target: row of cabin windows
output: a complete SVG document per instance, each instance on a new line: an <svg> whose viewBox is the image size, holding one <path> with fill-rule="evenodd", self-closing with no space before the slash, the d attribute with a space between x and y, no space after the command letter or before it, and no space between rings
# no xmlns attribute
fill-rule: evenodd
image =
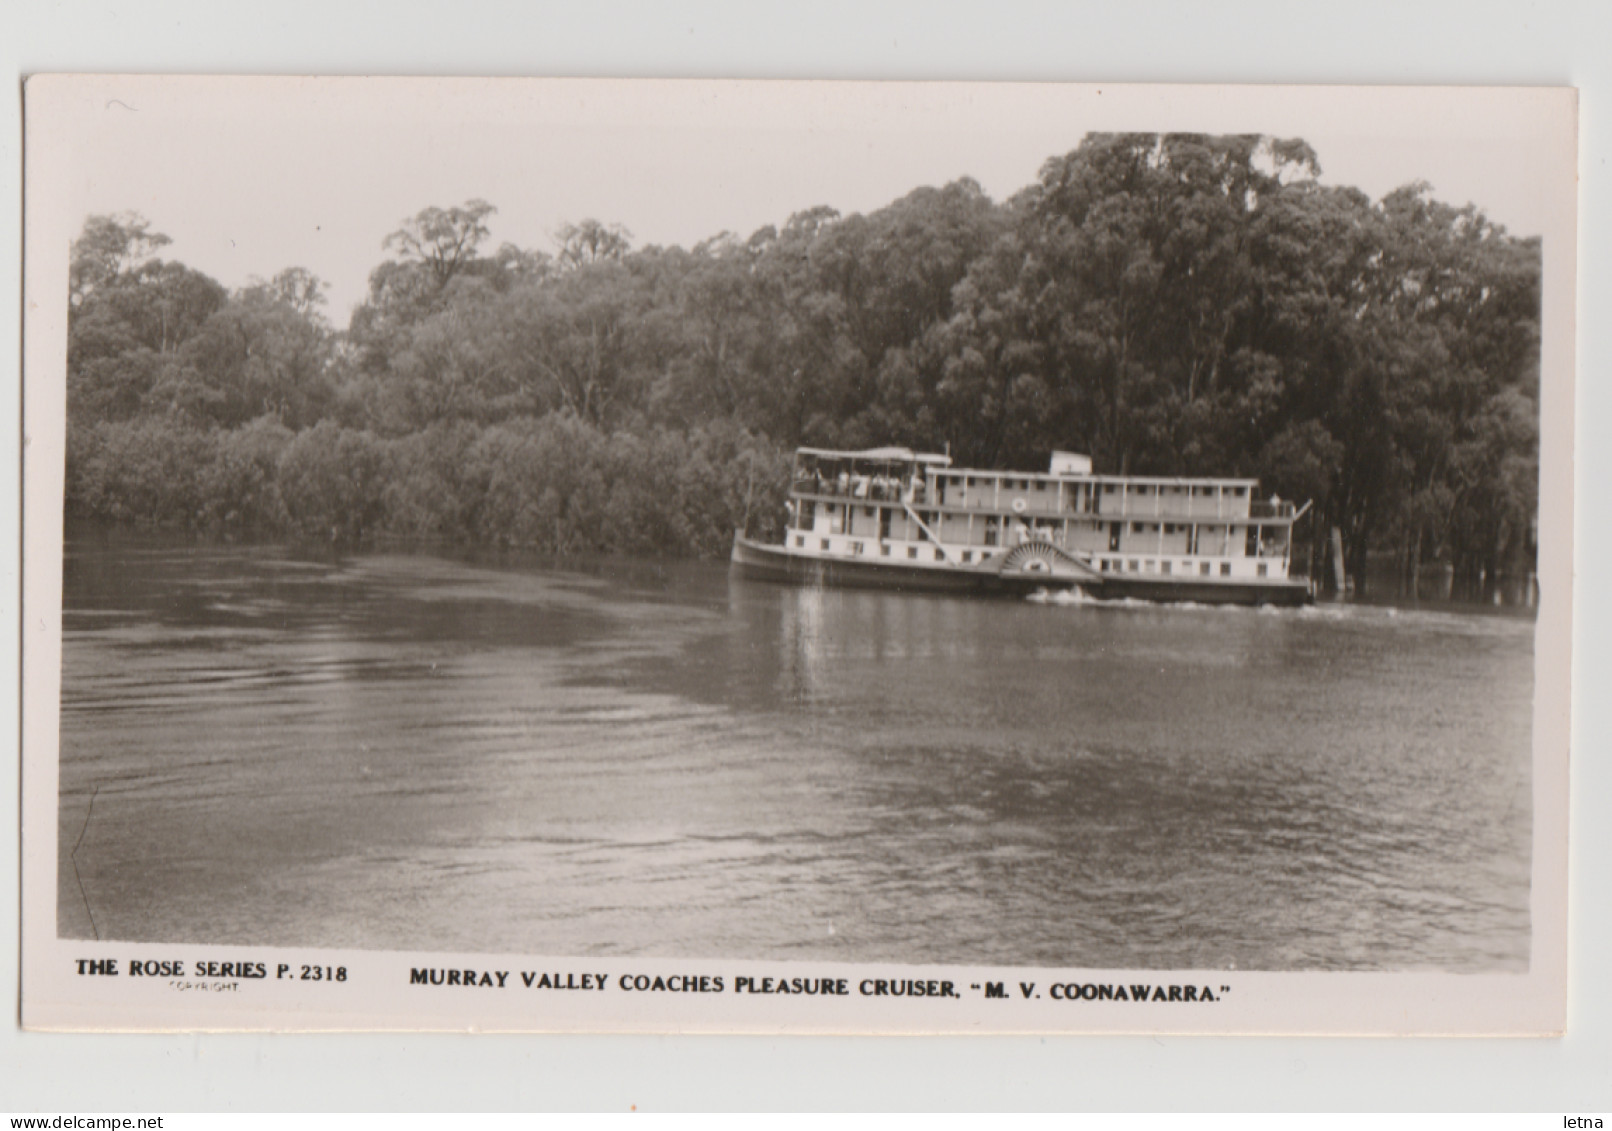
<svg viewBox="0 0 1612 1131"><path fill-rule="evenodd" d="M966 487L987 486L994 482L999 483L1002 491L1026 491L1045 492L1051 484L1043 480L986 479L972 477L942 477L941 482L956 485L961 483ZM1156 490L1159 495L1187 495L1210 498L1215 496L1217 489L1211 486L1190 486L1137 484L1128 486L1128 493L1133 496L1144 497L1153 495ZM1247 486L1234 486L1222 489L1222 493L1234 497L1243 497L1247 492ZM1103 483L1102 490L1103 494L1114 495L1120 493L1123 485L1114 483ZM1080 489L1081 484L1075 484L1076 490Z"/></svg>
<svg viewBox="0 0 1612 1131"><path fill-rule="evenodd" d="M1157 533L1160 529L1160 523L1130 522L1129 527L1131 533ZM1166 534L1184 533L1188 531L1190 523L1165 523L1162 530ZM987 544L994 544L996 516L989 516L987 520ZM872 518L878 514L878 507L862 507L864 517ZM934 512L923 512L919 517L926 523L932 523L936 520ZM1217 529L1213 526L1203 528L1211 533Z"/></svg>
<svg viewBox="0 0 1612 1131"><path fill-rule="evenodd" d="M1131 533L1157 532L1158 523L1132 522L1130 529ZM996 530L988 527L985 531L985 546L996 546ZM1168 522L1164 526L1164 533L1174 533L1178 530L1186 530L1186 525L1177 526ZM802 549L806 548L806 535L795 535L795 545ZM829 540L825 538L818 538L817 549L829 549ZM972 561L972 552L965 548L962 552L962 561ZM856 554L862 553L859 541L853 541L851 553ZM990 550L980 552L980 561L987 561L991 558ZM908 546L908 557L917 557L917 546ZM890 548L886 546L882 550L883 556L890 557ZM1210 569L1206 562L1203 566L1204 572ZM1169 568L1165 564L1164 574L1169 574Z"/></svg>
<svg viewBox="0 0 1612 1131"><path fill-rule="evenodd" d="M1129 494L1140 496L1151 496L1156 490L1159 495L1190 495L1198 497L1214 497L1217 488L1210 486L1133 484L1128 486ZM1030 480L1000 479L969 476L961 479L964 486L970 488L998 483L1003 491L1021 490L1043 492L1051 485L1045 480ZM1224 493L1240 498L1247 493L1246 485L1223 488ZM1105 483L1102 490L1106 494L1117 494L1121 490L1122 484ZM959 477L942 477L948 482L955 484L959 482Z"/></svg>
<svg viewBox="0 0 1612 1131"><path fill-rule="evenodd" d="M853 555L861 555L865 553L865 541L853 541L848 544L849 553ZM919 556L919 546L907 546L906 551L907 558L916 560ZM934 547L931 552L934 561L945 561L945 555L943 550ZM832 548L830 539L818 539L820 551L828 551ZM880 544L880 556L890 557L893 548L888 544ZM974 561L973 551L966 550L962 552L961 559L965 564ZM797 535L795 541L796 548L804 548L806 543L805 536ZM993 555L988 552L980 551L979 561L988 561Z"/></svg>
<svg viewBox="0 0 1612 1131"><path fill-rule="evenodd" d="M849 550L852 555L860 555L864 553L864 543L860 541L854 541L849 544ZM974 559L973 551L963 550L961 556L961 562L970 564ZM915 546L907 546L907 555L908 559L916 559L919 554L919 548ZM937 548L932 549L933 561L945 561L945 556L942 550ZM892 547L887 544L880 544L880 556L890 557L892 552ZM978 559L983 562L990 559L992 555L986 552L981 552ZM828 549L825 542L824 549Z"/></svg>
<svg viewBox="0 0 1612 1131"><path fill-rule="evenodd" d="M1098 565L1102 572L1156 572L1164 576L1172 575L1174 562L1151 559L1117 559L1101 558ZM848 544L851 555L862 555L865 551L865 542L854 541ZM1199 576L1212 576L1212 562L1199 562ZM1231 563L1219 562L1219 576L1230 576ZM1268 577L1268 563L1261 562L1257 566L1257 577ZM919 546L907 546L907 558L916 560L919 555ZM945 561L945 555L941 549L935 548L931 550L933 561ZM963 550L961 556L962 563L973 563L973 550ZM880 544L880 556L891 556L891 547L887 544ZM829 539L819 539L820 550L827 551L832 547ZM981 551L979 561L987 561L993 556L990 552ZM796 536L796 546L804 549L805 537Z"/></svg>
<svg viewBox="0 0 1612 1131"><path fill-rule="evenodd" d="M984 544L988 546L998 545L999 527L997 519L993 516L988 518L983 532ZM1161 523L1131 522L1128 531L1133 534L1156 533L1160 531ZM1192 524L1162 523L1163 534L1189 533ZM1211 537L1219 532L1219 527L1210 525L1200 527L1201 532ZM921 516L926 523L933 523L935 519L933 513ZM804 536L797 536L796 545L804 548L805 542ZM874 517L874 508L865 508L866 517ZM821 548L825 550L829 548L827 540L822 540ZM1250 532L1265 529L1260 527L1249 527ZM1116 528L1123 524L1112 523L1109 527ZM1234 526L1230 528L1234 536L1238 528ZM1272 535L1279 540L1275 543L1280 546L1279 535ZM1257 535L1250 533L1250 537L1257 539ZM1257 551L1250 549L1251 555Z"/></svg>
<svg viewBox="0 0 1612 1131"><path fill-rule="evenodd" d="M1131 522L1129 531L1134 534L1159 532L1161 524L1153 523ZM1193 524L1181 523L1163 523L1163 533L1169 535L1188 532ZM1200 525L1200 531L1212 535L1218 532L1220 528L1214 524L1206 525ZM1239 527L1234 525L1230 528L1234 535Z"/></svg>
<svg viewBox="0 0 1612 1131"><path fill-rule="evenodd" d="M1043 480L1024 480L1004 479L998 480L993 477L982 477L968 476L963 481L965 487L988 486L994 483L999 483L1002 491L1022 490L1034 490L1038 492L1044 492L1048 487L1048 483ZM949 480L954 484L959 480L954 477Z"/></svg>
<svg viewBox="0 0 1612 1131"><path fill-rule="evenodd" d="M1105 558L1100 560L1100 572L1156 572L1167 576L1172 574L1173 562L1148 559L1109 559ZM1212 576L1212 563L1200 562L1197 574L1205 577ZM1231 576L1231 563L1223 561L1219 563L1219 576ZM1256 566L1257 577L1269 577L1268 563L1261 562ZM1190 563L1186 571L1190 575Z"/></svg>
<svg viewBox="0 0 1612 1131"><path fill-rule="evenodd" d="M1160 533L1161 523L1131 522L1129 526L1129 532L1133 534L1152 533ZM1189 532L1192 524L1182 523L1163 523L1162 528L1164 534L1169 535ZM1214 525L1199 525L1202 532L1212 535L1218 532L1220 528Z"/></svg>
<svg viewBox="0 0 1612 1131"><path fill-rule="evenodd" d="M1156 561L1152 559L1114 559L1102 558L1100 562L1100 571L1105 572L1157 572L1163 575L1172 575L1174 563L1168 561ZM1212 576L1212 563L1200 562L1198 572L1200 576ZM1219 575L1228 577L1231 572L1230 562L1219 562ZM1265 566L1260 565L1259 576L1266 576ZM1186 572L1190 573L1190 565Z"/></svg>
<svg viewBox="0 0 1612 1131"><path fill-rule="evenodd" d="M1210 486L1157 485L1157 491L1161 496L1166 494L1181 495L1190 494L1197 497L1213 497L1216 493L1216 487ZM1148 484L1129 485L1128 491L1131 495L1148 496L1154 493L1156 486ZM1246 485L1224 488L1223 493L1236 497L1244 496L1247 492ZM1104 483L1102 493L1111 495L1120 493L1121 485L1113 483Z"/></svg>
<svg viewBox="0 0 1612 1131"><path fill-rule="evenodd" d="M1157 533L1161 527L1159 523L1130 522L1130 533ZM1164 523L1163 528L1165 535L1188 531L1189 523ZM800 528L809 529L814 519L813 511L803 508L800 517ZM879 508L866 506L862 508L864 517L873 518L878 514ZM933 523L935 519L934 512L924 512L919 516L925 523ZM987 519L993 524L997 519L993 516ZM988 534L988 542L993 542L994 538ZM1214 527L1205 528L1212 531Z"/></svg>

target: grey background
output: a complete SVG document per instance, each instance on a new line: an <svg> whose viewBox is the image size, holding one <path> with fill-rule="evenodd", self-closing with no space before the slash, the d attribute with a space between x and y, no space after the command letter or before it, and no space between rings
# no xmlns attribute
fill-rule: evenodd
<svg viewBox="0 0 1612 1131"><path fill-rule="evenodd" d="M0 263L20 262L20 76L39 71L476 74L1120 81L1579 85L1582 94L1577 558L1570 1017L1567 1038L1541 1041L1080 1038L965 1040L167 1036L42 1036L0 1026L0 1112L331 1109L774 1108L1463 1109L1605 1114L1612 1105L1612 894L1609 889L1612 707L1600 692L1612 670L1607 589L1598 583L1609 555L1608 506L1591 492L1612 481L1612 453L1598 439L1612 422L1609 267L1612 19L1604 0L1363 2L1308 6L1273 0L1232 2L1036 3L1026 0L805 4L628 0L591 4L296 1L224 7L197 0L0 5L0 66L13 80L0 121ZM18 324L0 319L5 459L0 459L1 591L18 593ZM10 817L0 845L0 995L17 1002L18 843ZM17 650L0 650L1 812L17 814ZM20 311L19 273L0 270L0 310ZM0 636L18 639L17 601L0 601Z"/></svg>

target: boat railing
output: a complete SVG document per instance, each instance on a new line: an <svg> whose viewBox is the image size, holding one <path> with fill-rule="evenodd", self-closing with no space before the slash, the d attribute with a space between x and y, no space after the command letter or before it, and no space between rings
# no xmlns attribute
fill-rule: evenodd
<svg viewBox="0 0 1612 1131"><path fill-rule="evenodd" d="M1198 499L1106 499L1093 503L1090 497L1065 496L1060 510L1058 495L985 495L965 490L947 493L944 503L959 509L1001 513L1011 508L1015 513L1040 515L1077 514L1120 521L1143 520L1179 522L1293 518L1296 510L1293 502L1237 498L1213 503ZM941 502L929 483L881 476L795 477L792 481L792 494L859 501L930 505ZM1013 498L1024 499L1026 506L1012 506Z"/></svg>
<svg viewBox="0 0 1612 1131"><path fill-rule="evenodd" d="M848 480L816 477L795 478L792 484L792 493L798 495L814 495L822 497L891 502L925 502L926 492L922 485L913 490L897 480L865 477L853 477Z"/></svg>
<svg viewBox="0 0 1612 1131"><path fill-rule="evenodd" d="M1250 500L1249 509L1249 517L1257 519L1262 518L1287 518L1294 516L1295 504L1291 502L1278 500L1266 501L1257 500Z"/></svg>

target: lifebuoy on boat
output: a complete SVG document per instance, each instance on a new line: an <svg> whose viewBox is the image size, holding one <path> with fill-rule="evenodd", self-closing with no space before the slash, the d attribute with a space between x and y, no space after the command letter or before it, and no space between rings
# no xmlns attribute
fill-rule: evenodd
<svg viewBox="0 0 1612 1131"><path fill-rule="evenodd" d="M1022 497L1017 497L1012 501L1011 508L1015 514L1023 514L1027 509L1027 501Z"/></svg>

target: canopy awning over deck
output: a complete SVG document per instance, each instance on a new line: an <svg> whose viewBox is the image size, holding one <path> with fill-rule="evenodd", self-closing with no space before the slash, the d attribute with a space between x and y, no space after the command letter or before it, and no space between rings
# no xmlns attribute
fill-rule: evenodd
<svg viewBox="0 0 1612 1131"><path fill-rule="evenodd" d="M912 463L930 466L948 467L951 463L950 456L934 453L916 453L905 447L885 447L861 450L836 450L802 447L796 449L796 457L809 456L819 459L865 461L871 463Z"/></svg>

